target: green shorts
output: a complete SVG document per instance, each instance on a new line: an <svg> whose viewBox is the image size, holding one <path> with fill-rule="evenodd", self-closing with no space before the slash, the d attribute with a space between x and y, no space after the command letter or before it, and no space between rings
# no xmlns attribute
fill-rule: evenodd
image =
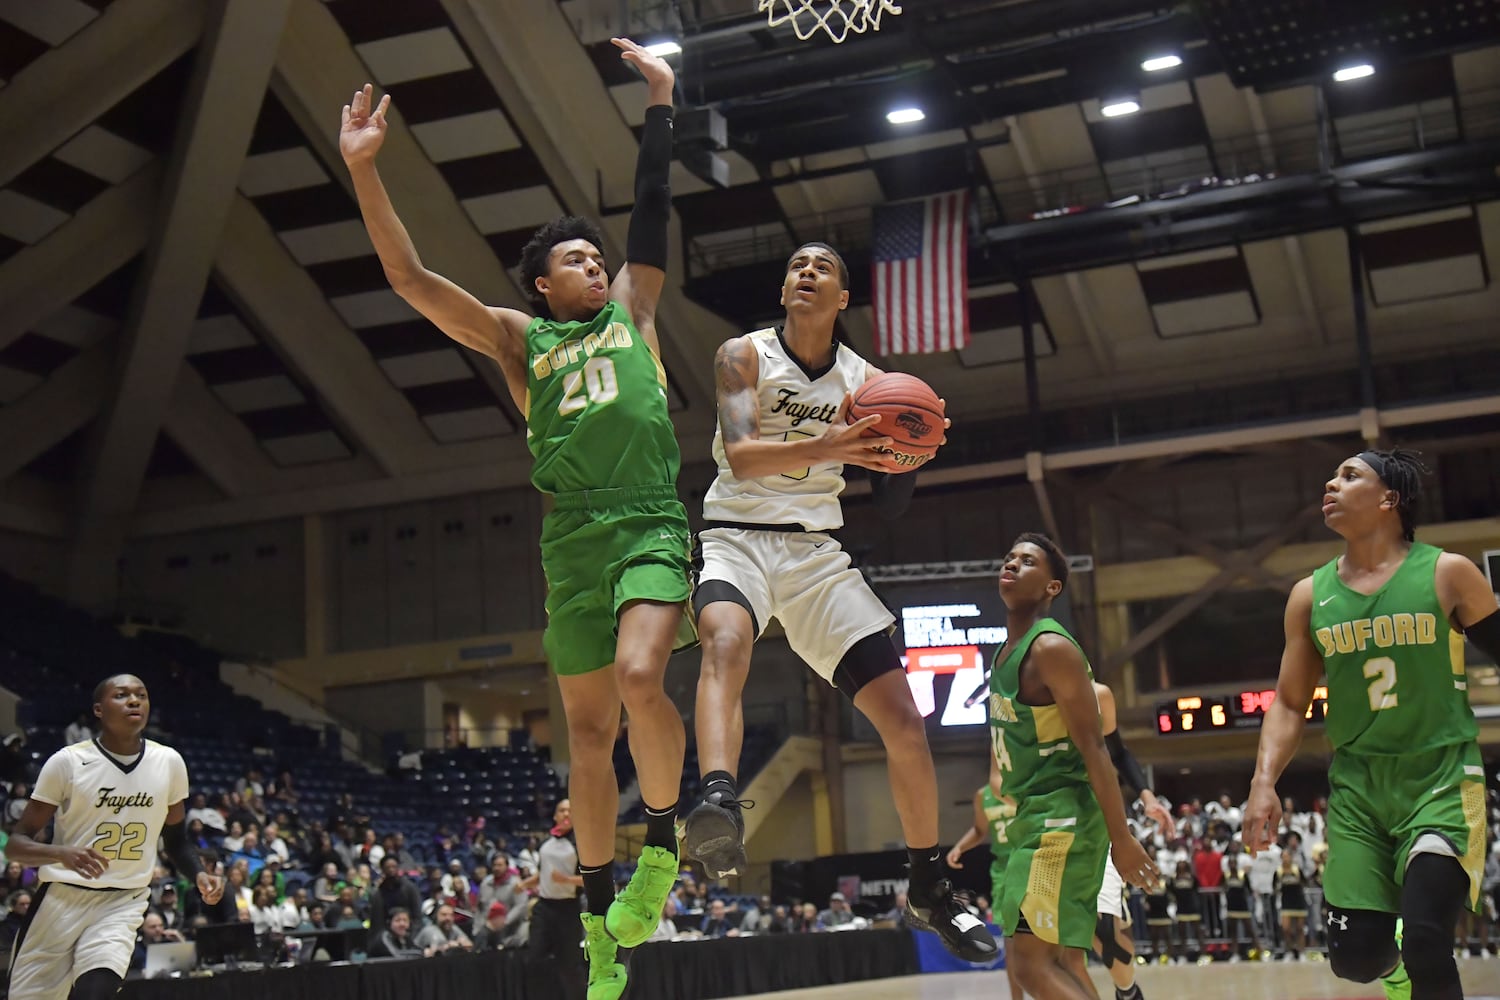
<svg viewBox="0 0 1500 1000"><path fill-rule="evenodd" d="M1039 939L1070 948L1088 949L1092 945L1097 918L1097 904L1110 844L1102 812L1089 788L1056 792L1028 798L1007 828L1010 845L1002 876L994 879L993 911L1008 938L1023 927Z"/></svg>
<svg viewBox="0 0 1500 1000"><path fill-rule="evenodd" d="M548 586L543 646L553 670L560 675L584 674L603 668L615 661L619 612L625 604L638 599L683 604L684 616L674 648L685 648L695 641L686 601L690 593L690 530L685 510L672 486L647 486L554 495L554 509L545 516L541 536L542 565Z"/></svg>
<svg viewBox="0 0 1500 1000"><path fill-rule="evenodd" d="M1431 853L1451 853L1470 876L1469 908L1478 909L1485 856L1486 803L1483 764L1478 744L1467 742L1395 757L1336 752L1329 773L1330 791L1327 821L1328 860L1324 878L1324 897L1332 907L1398 913L1407 863L1425 835L1436 835L1420 849L1447 846Z"/></svg>

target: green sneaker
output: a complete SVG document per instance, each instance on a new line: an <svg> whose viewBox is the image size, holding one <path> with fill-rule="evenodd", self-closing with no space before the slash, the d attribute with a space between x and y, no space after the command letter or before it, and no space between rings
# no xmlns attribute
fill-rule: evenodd
<svg viewBox="0 0 1500 1000"><path fill-rule="evenodd" d="M637 868L629 883L609 907L605 921L609 933L621 947L634 948L646 942L657 929L667 899L678 877L678 856L673 850L646 845L642 851Z"/></svg>
<svg viewBox="0 0 1500 1000"><path fill-rule="evenodd" d="M585 948L589 970L587 993L587 1000L618 1000L624 994L627 984L627 971L625 966L617 961L618 944L608 933L605 926L605 918L585 912L581 917L585 930Z"/></svg>
<svg viewBox="0 0 1500 1000"><path fill-rule="evenodd" d="M1381 985L1388 1000L1411 1000L1412 994L1412 987L1403 962L1401 961L1389 975L1381 979ZM1403 921L1398 917L1396 924L1396 931L1395 935L1398 951L1402 947L1403 928Z"/></svg>

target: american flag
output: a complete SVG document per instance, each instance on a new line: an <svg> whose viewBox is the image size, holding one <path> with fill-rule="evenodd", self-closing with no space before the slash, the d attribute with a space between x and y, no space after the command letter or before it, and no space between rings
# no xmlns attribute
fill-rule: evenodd
<svg viewBox="0 0 1500 1000"><path fill-rule="evenodd" d="M931 353L960 349L968 345L969 327L967 296L967 191L961 191L876 209L874 219L873 283L877 353L883 356L906 353Z"/></svg>

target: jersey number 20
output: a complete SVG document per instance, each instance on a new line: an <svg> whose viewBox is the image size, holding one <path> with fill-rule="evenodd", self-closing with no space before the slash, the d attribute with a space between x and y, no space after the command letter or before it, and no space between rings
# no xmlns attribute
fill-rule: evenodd
<svg viewBox="0 0 1500 1000"><path fill-rule="evenodd" d="M145 824L137 822L124 824L105 822L96 827L96 838L92 846L101 854L110 859L132 861L141 860L147 835L147 828Z"/></svg>
<svg viewBox="0 0 1500 1000"><path fill-rule="evenodd" d="M582 369L569 372L564 377L564 393L557 412L564 415L584 409L592 402L597 405L604 405L614 401L620 392L613 362L608 356L597 355L588 359Z"/></svg>

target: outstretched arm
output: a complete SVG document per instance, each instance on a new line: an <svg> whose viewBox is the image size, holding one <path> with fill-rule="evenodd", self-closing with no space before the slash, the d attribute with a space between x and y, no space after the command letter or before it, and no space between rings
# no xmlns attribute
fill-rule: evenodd
<svg viewBox="0 0 1500 1000"><path fill-rule="evenodd" d="M648 84L648 105L640 142L635 181L635 201L627 233L626 262L611 286L611 298L624 305L651 348L660 355L659 342L654 323L655 313L665 281L665 271L668 261L668 235L671 197L669 175L673 154L672 123L674 72L666 62L629 39L615 38L611 42L621 50L621 59L636 66Z"/></svg>
<svg viewBox="0 0 1500 1000"><path fill-rule="evenodd" d="M861 433L880 418L876 414L849 425L844 421L847 399L827 431L820 436L787 441L762 441L759 436L758 355L749 337L737 337L723 343L716 354L715 365L718 414L726 457L736 478L743 480L802 470L811 465L832 462L878 468L875 448L889 446L891 438L861 438Z"/></svg>
<svg viewBox="0 0 1500 1000"><path fill-rule="evenodd" d="M463 288L426 268L395 210L375 166L375 156L384 141L390 97L387 93L372 111L373 86L366 84L343 109L339 147L350 172L365 225L392 289L451 338L498 361L504 373L512 396L524 416L524 400L527 382L524 352L524 331L531 318L516 310L488 308Z"/></svg>
<svg viewBox="0 0 1500 1000"><path fill-rule="evenodd" d="M1310 623L1313 589L1311 577L1306 577L1295 585L1289 597L1284 616L1285 643L1274 700L1265 712L1258 746L1256 767L1243 820L1242 835L1246 849L1253 855L1269 846L1276 838L1282 819L1282 809L1275 785L1300 743L1308 707L1323 669L1323 660L1311 636Z"/></svg>

